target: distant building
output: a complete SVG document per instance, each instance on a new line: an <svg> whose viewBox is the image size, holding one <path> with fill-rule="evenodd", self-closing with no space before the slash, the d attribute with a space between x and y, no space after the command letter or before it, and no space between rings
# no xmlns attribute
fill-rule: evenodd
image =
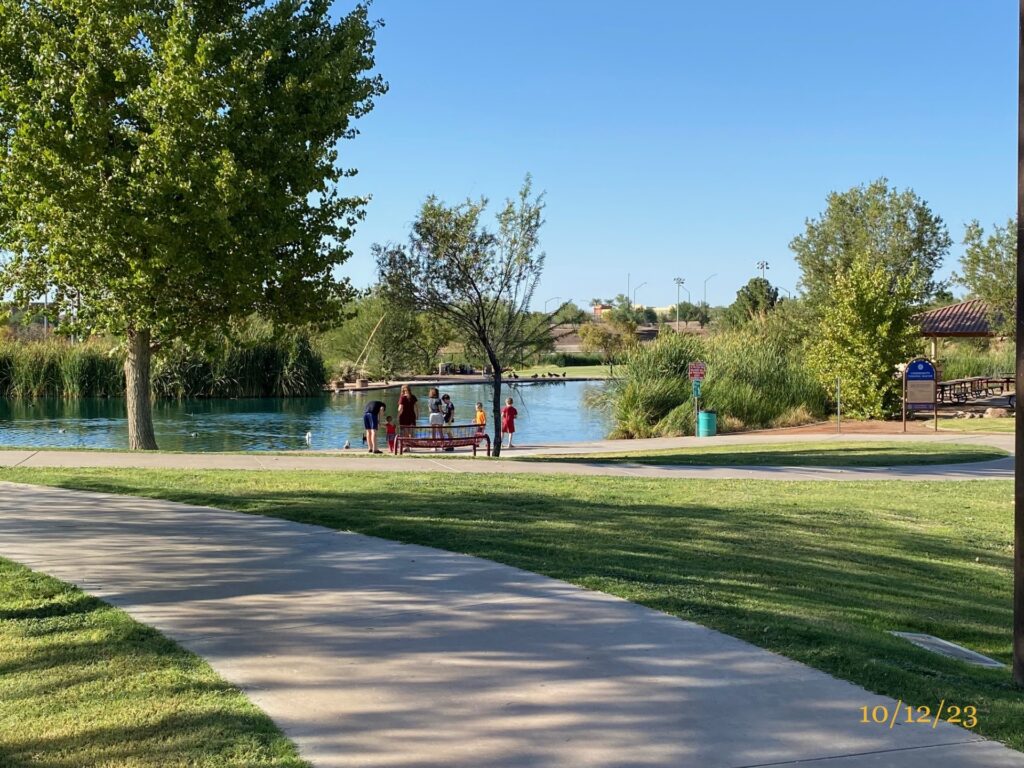
<svg viewBox="0 0 1024 768"><path fill-rule="evenodd" d="M595 318L600 318L606 312L610 311L614 309L614 305L601 303L599 304L594 304L592 308L593 314Z"/></svg>

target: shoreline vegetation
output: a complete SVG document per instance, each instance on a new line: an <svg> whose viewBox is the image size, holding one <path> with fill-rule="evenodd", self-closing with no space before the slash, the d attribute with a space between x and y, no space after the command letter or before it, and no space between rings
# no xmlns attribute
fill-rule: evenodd
<svg viewBox="0 0 1024 768"><path fill-rule="evenodd" d="M205 349L195 349L182 345L173 346L155 359L150 377L153 396L159 399L269 397L299 397L321 394L328 375L323 360L306 334L289 334L276 337L260 332L251 332L235 340L223 339ZM120 398L125 396L124 348L109 341L92 339L75 345L63 339L30 342L0 341L0 397L29 400L49 398L67 400L93 398Z"/></svg>

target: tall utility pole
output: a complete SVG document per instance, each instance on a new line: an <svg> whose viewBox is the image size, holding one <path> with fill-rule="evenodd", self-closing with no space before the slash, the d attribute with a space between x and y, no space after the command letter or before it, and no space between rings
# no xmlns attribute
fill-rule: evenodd
<svg viewBox="0 0 1024 768"><path fill-rule="evenodd" d="M765 279L765 271L769 268L769 264L766 260L762 260L757 262L756 267L761 271L761 275L762 279Z"/></svg>
<svg viewBox="0 0 1024 768"><path fill-rule="evenodd" d="M674 281L677 287L676 317L676 332L679 333L680 309L680 289L685 282L685 278L675 277Z"/></svg>
<svg viewBox="0 0 1024 768"><path fill-rule="evenodd" d="M1024 416L1018 408L1015 415L1015 453L1018 458L1015 464L1014 531L1013 664L1013 678L1018 686L1024 687L1024 477L1019 462L1024 460ZM1017 260L1016 309L1016 373L1015 392L1020 393L1024 374L1024 297L1024 220L1024 0L1019 1L1019 15L1018 83L1017 226L1016 256Z"/></svg>
<svg viewBox="0 0 1024 768"><path fill-rule="evenodd" d="M707 297L707 287L708 283L713 277L717 276L717 273L713 273L704 279L702 317L708 318L709 316ZM702 319L701 326L703 329L704 323Z"/></svg>

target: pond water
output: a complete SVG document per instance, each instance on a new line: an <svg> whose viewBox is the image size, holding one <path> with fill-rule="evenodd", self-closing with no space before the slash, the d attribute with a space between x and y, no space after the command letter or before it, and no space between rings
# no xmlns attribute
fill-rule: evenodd
<svg viewBox="0 0 1024 768"><path fill-rule="evenodd" d="M315 398L157 401L154 407L154 427L160 449L192 452L306 449L305 434L312 432L312 450L341 448L347 439L355 450L361 448L362 417L367 401L377 398L387 403L387 412L397 417L398 388L363 393L349 393ZM123 449L127 448L127 429L123 399L67 401L49 400L36 401L0 400L0 446ZM601 439L610 431L610 420L603 411L586 406L587 393L603 388L602 382L519 383L503 387L503 397L513 396L518 412L516 443L523 444L577 442ZM471 423L476 401L483 401L490 426L490 384L457 384L441 388L451 396L456 407L456 423ZM413 386L413 391L421 400L421 422L425 422L427 386Z"/></svg>

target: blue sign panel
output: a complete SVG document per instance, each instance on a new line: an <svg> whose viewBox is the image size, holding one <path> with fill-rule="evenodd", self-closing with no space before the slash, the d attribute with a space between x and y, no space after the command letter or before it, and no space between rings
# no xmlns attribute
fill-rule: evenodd
<svg viewBox="0 0 1024 768"><path fill-rule="evenodd" d="M936 377L935 369L931 362L922 359L912 361L908 366L906 373L906 377L908 381L934 381Z"/></svg>
<svg viewBox="0 0 1024 768"><path fill-rule="evenodd" d="M701 379L696 379L692 381L692 396L695 398L701 398Z"/></svg>
<svg viewBox="0 0 1024 768"><path fill-rule="evenodd" d="M926 359L916 359L909 362L905 372L906 384L906 404L908 408L915 410L931 410L935 407L936 385L936 371L934 365Z"/></svg>

